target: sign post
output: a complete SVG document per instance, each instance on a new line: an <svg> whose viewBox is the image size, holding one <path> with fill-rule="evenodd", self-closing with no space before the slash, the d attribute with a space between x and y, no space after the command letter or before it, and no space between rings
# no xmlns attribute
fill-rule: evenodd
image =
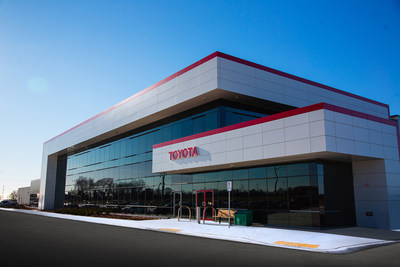
<svg viewBox="0 0 400 267"><path fill-rule="evenodd" d="M230 212L230 193L232 190L232 181L227 181L227 185L228 197L228 228L230 228L231 213Z"/></svg>

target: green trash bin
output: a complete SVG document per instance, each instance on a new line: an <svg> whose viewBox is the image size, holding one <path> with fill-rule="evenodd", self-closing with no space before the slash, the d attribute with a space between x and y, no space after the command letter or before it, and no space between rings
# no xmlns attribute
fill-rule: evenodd
<svg viewBox="0 0 400 267"><path fill-rule="evenodd" d="M251 210L238 210L234 215L234 224L237 225L251 226L253 222L253 211Z"/></svg>

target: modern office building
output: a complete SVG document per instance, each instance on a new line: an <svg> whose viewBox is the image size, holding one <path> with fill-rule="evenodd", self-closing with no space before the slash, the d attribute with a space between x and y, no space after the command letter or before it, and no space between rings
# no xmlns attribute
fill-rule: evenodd
<svg viewBox="0 0 400 267"><path fill-rule="evenodd" d="M39 209L54 209L66 203L79 204L116 204L129 207L136 212L171 214L176 199L182 199L182 204L191 208L211 206L224 209L228 204L227 181L232 181L231 204L232 209L253 210L253 222L267 225L288 225L318 227L352 225L385 229L400 229L400 174L398 121L391 120L388 105L222 53L215 52L44 143L39 205Z"/></svg>

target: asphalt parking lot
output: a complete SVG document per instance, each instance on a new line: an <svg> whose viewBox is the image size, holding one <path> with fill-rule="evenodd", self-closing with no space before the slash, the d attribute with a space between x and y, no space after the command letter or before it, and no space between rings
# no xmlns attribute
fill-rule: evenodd
<svg viewBox="0 0 400 267"><path fill-rule="evenodd" d="M399 266L398 255L400 251L400 244L398 243L368 249L347 254L330 254L271 247L234 242L188 236L152 231L60 219L0 210L0 255L2 263L8 262L12 266L107 266L119 264L146 266L290 266Z"/></svg>

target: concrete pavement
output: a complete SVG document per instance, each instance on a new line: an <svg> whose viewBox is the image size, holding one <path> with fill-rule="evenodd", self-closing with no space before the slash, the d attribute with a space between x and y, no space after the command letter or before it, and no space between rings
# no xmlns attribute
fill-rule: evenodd
<svg viewBox="0 0 400 267"><path fill-rule="evenodd" d="M368 248L389 244L400 241L400 232L355 227L347 228L341 228L322 230L294 229L285 229L273 227L258 227L233 225L229 228L227 223L217 223L210 221L199 224L194 220L182 219L179 221L176 219L164 219L139 221L91 217L80 216L52 213L34 210L4 209L10 211L71 220L126 227L147 230L157 231L176 234L231 241L277 247L325 253L347 253Z"/></svg>

